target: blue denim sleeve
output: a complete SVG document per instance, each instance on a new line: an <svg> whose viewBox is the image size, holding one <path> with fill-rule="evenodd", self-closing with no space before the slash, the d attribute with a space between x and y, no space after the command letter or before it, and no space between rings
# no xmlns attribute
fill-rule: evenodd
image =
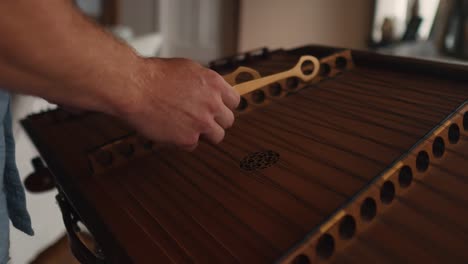
<svg viewBox="0 0 468 264"><path fill-rule="evenodd" d="M25 191L22 184L16 164L15 153L15 144L12 132L12 121L10 107L10 103L8 102L7 111L4 120L5 150L6 156L4 174L4 185L6 196L9 217L14 227L23 232L29 235L35 235L31 225L31 219L26 206L26 202Z"/></svg>
<svg viewBox="0 0 468 264"><path fill-rule="evenodd" d="M9 216L8 216L6 200L4 191L3 186L1 183L0 196L0 264L4 264L8 262L9 256ZM3 175L0 175L0 180L3 180ZM1 133L3 131L0 131L0 135Z"/></svg>

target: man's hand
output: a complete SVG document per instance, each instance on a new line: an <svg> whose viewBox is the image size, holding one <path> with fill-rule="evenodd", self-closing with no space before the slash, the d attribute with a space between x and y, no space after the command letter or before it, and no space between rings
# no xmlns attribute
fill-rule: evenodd
<svg viewBox="0 0 468 264"><path fill-rule="evenodd" d="M38 1L18 0L14 1L0 1L0 35L9 37L0 39L0 87L15 92L39 96L58 104L80 109L103 112L122 118L134 127L139 133L159 143L167 143L191 150L195 148L200 137L216 144L224 138L224 130L232 125L234 118L232 110L239 102L239 95L218 74L191 61L180 59L145 59L138 57L132 49L103 30L83 16L74 6L72 0L60 0Z"/></svg>
<svg viewBox="0 0 468 264"><path fill-rule="evenodd" d="M127 87L128 91L132 91L132 97L123 98L127 101L120 104L124 109L119 110L123 117L141 133L156 142L172 144L189 151L196 147L200 138L216 144L223 140L225 133L225 129L231 127L234 121L234 115L232 111L239 103L240 97L234 89L217 73L189 60L183 59L143 59L142 65L134 77L135 87Z"/></svg>

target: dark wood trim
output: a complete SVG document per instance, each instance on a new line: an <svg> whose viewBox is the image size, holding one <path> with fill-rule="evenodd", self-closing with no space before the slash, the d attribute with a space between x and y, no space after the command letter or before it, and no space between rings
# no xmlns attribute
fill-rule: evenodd
<svg viewBox="0 0 468 264"><path fill-rule="evenodd" d="M77 213L94 238L96 242L101 248L105 255L107 263L132 263L129 257L124 249L117 241L104 222L98 216L97 212L91 202L77 189L78 183L74 182L72 177L67 174L65 169L53 154L48 145L41 141L39 136L35 132L35 128L30 125L30 120L26 118L20 122L30 138L40 153L54 177L58 188L63 191L64 196L70 205Z"/></svg>
<svg viewBox="0 0 468 264"><path fill-rule="evenodd" d="M468 64L444 62L419 58L406 57L383 54L371 51L357 50L352 50L353 59L356 66L367 66L372 65L372 67L381 69L402 71L410 73L423 74L421 75L427 74L435 77L446 78L457 81L468 81ZM297 50L304 49L304 48L313 49L318 52L331 53L340 51L346 49L341 47L333 47L321 45L310 45L305 47L298 47Z"/></svg>
<svg viewBox="0 0 468 264"><path fill-rule="evenodd" d="M354 61L357 66L372 65L372 67L387 69L397 69L400 71L411 73L430 75L435 77L446 78L457 81L468 81L468 65L450 63L437 61L425 60L417 58L401 57L397 56L385 55L367 51L363 51L353 50L352 52Z"/></svg>

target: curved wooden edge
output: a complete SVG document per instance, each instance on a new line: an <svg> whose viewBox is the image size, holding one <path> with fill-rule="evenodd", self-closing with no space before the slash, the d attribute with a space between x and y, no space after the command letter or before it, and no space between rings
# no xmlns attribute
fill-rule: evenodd
<svg viewBox="0 0 468 264"><path fill-rule="evenodd" d="M53 155L50 147L43 140L36 126L33 126L33 121L48 126L52 121L49 117L45 117L51 112L60 112L60 109L49 110L49 111L31 115L21 121L21 124L29 136L53 174L59 190L63 193L69 204L77 213L76 215L82 219L82 223L87 227L94 238L96 243L103 251L108 261L112 263L129 263L131 260L122 246L114 237L112 232L99 216L99 212L94 205L94 203L78 189L79 185L72 176L59 161L58 156ZM86 215L86 219L82 218Z"/></svg>
<svg viewBox="0 0 468 264"><path fill-rule="evenodd" d="M229 74L223 76L223 77L227 83L228 83L232 86L235 86L237 83L236 78L242 73L247 73L251 75L252 75L253 79L257 79L261 78L261 76L258 71L248 67L240 66L242 67L239 67L233 72Z"/></svg>
<svg viewBox="0 0 468 264"><path fill-rule="evenodd" d="M409 167L413 174L414 179L422 180L427 173L431 170L431 164L436 165L440 163L441 159L434 156L432 149L434 141L437 137L442 138L445 142L449 142L448 133L450 127L454 124L461 128L461 135L468 136L468 130L466 124L466 116L468 113L468 101L466 101L458 108L411 148L408 152L390 166L361 190L343 206L339 208L327 219L320 225L305 236L304 240L291 249L282 257L276 262L286 264L299 263L300 260L306 259L311 263L316 263L322 261L331 261L336 254L335 252L343 250L353 241L353 237L345 239L342 239L339 232L340 226L345 217L351 218L356 222L355 233L362 232L369 227L372 221L388 209L391 204L385 204L379 199L380 195L380 190L385 183L390 182L395 186L395 195L402 195L411 190L411 185L406 188L398 187L398 178L401 170L405 167ZM364 220L360 214L360 209L364 202L370 198L376 205L376 216L371 220ZM416 167L416 162L418 155L423 152L427 153L430 162L426 171L419 171ZM329 255L325 258L318 253L320 247L320 243L327 239L333 241L333 248Z"/></svg>

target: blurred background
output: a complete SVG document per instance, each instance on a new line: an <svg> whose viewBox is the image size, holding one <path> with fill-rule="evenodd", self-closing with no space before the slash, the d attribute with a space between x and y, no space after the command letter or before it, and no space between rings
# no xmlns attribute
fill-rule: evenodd
<svg viewBox="0 0 468 264"><path fill-rule="evenodd" d="M374 50L383 53L462 63L468 60L468 0L288 0L142 0L138 1L124 0L79 0L75 3L85 14L133 47L143 56L176 57L187 57L204 64L215 59L263 47L275 48L290 48L308 44L321 44L339 47ZM36 235L31 239L12 228L12 263L73 263L67 257L66 243L61 215L54 199L56 192L51 184L45 180L42 187L27 193L28 206L32 215ZM38 155L31 143L17 122L27 115L44 109L56 107L41 99L16 94L12 104L15 123L14 131L17 142L17 161L23 179L42 166L38 160L32 165L31 160ZM36 258L41 252L53 250L66 250L58 253L63 255L61 260L43 257ZM65 243L62 247L56 243Z"/></svg>

